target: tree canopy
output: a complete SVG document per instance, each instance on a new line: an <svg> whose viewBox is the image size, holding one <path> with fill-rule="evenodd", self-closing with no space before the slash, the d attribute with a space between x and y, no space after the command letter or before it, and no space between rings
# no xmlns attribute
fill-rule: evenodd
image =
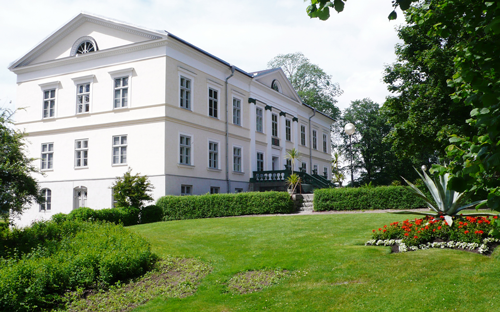
<svg viewBox="0 0 500 312"><path fill-rule="evenodd" d="M116 202L116 206L126 208L135 208L142 209L145 201L151 201L155 199L149 193L154 189L147 176L142 176L138 173L134 175L131 174L132 170L130 167L123 177L118 177L112 186L114 199Z"/></svg>
<svg viewBox="0 0 500 312"><path fill-rule="evenodd" d="M24 134L15 130L12 126L12 112L0 108L0 217L5 220L9 218L10 213L17 214L21 214L26 207L35 202L40 203L44 200L39 191L38 184L31 174L40 172L33 165L34 158L28 158L25 154L25 145Z"/></svg>
<svg viewBox="0 0 500 312"><path fill-rule="evenodd" d="M276 68L281 67L285 74L304 103L334 118L338 116L340 112L338 108L335 104L337 103L336 97L340 96L343 92L338 84L333 82L331 76L327 74L318 65L312 64L302 53L279 54L267 63L268 68Z"/></svg>

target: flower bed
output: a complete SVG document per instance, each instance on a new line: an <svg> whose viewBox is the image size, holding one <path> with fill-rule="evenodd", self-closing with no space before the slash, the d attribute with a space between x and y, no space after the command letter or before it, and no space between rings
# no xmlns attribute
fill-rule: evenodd
<svg viewBox="0 0 500 312"><path fill-rule="evenodd" d="M494 215L491 219L487 217L459 216L454 217L452 226L448 225L443 216L436 218L430 216L412 221L406 220L402 222L395 222L378 229L374 229L372 239L368 241L365 245L375 245L394 246L393 251L400 252L412 251L420 249L439 248L455 248L477 252L482 254L489 253L499 244L500 240L490 236L496 226L495 222L498 217Z"/></svg>

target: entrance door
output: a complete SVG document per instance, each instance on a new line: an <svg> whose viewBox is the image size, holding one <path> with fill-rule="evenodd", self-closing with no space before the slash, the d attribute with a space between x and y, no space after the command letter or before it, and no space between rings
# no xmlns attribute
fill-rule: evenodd
<svg viewBox="0 0 500 312"><path fill-rule="evenodd" d="M279 157L274 157L273 155L272 160L272 168L273 172L275 170L279 170Z"/></svg>
<svg viewBox="0 0 500 312"><path fill-rule="evenodd" d="M74 204L73 209L76 209L82 207L86 207L87 201L87 188L83 186L79 186L74 188Z"/></svg>

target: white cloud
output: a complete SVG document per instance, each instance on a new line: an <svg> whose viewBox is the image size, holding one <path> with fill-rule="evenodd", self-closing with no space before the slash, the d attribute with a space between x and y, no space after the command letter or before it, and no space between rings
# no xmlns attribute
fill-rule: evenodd
<svg viewBox="0 0 500 312"><path fill-rule="evenodd" d="M325 22L309 18L305 11L307 4L299 0L242 0L238 1L228 0L207 1L203 0L151 0L147 1L133 0L107 1L98 0L76 1L45 0L41 1L11 1L3 4L0 12L1 40L3 47L0 56L0 99L8 98L14 100L16 86L14 74L8 71L9 64L26 53L38 43L81 11L86 11L153 29L164 29L213 54L247 71L264 70L268 61L278 54L301 52L331 75L345 92L339 99L340 108L346 108L352 100L369 97L381 104L388 93L381 80L384 65L394 61L394 44L398 41L394 27L403 20L400 12L398 22L389 22L387 17L392 9L390 0L375 1L371 0L348 1L342 14L331 12L331 18Z"/></svg>

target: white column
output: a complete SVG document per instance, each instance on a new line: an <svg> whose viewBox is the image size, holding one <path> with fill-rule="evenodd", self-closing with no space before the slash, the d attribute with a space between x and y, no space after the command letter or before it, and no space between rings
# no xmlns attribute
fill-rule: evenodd
<svg viewBox="0 0 500 312"><path fill-rule="evenodd" d="M266 152L265 170L272 170L272 108L270 109L265 109L265 119L266 129L265 127L267 145Z"/></svg>
<svg viewBox="0 0 500 312"><path fill-rule="evenodd" d="M257 170L256 146L255 136L256 130L256 104L254 103L249 103L250 107L250 141L250 155L249 159L250 163L250 176L253 177L253 171Z"/></svg>
<svg viewBox="0 0 500 312"><path fill-rule="evenodd" d="M285 114L280 113L279 122L279 132L278 134L280 138L281 153L280 158L280 166L279 170L283 170L285 169L286 159L286 131Z"/></svg>
<svg viewBox="0 0 500 312"><path fill-rule="evenodd" d="M292 129L293 133L292 134L292 138L294 145L295 150L300 150L298 149L300 137L299 132L299 128L298 121L292 121ZM299 170L299 161L295 161L295 168L292 170L297 171Z"/></svg>

